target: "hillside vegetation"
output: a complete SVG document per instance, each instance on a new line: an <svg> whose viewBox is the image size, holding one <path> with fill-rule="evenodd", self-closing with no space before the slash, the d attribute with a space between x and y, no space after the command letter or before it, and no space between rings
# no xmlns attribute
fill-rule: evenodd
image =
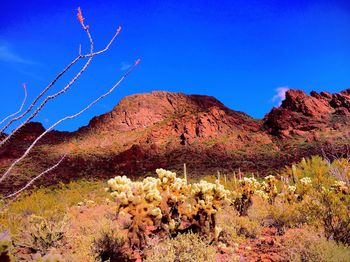
<svg viewBox="0 0 350 262"><path fill-rule="evenodd" d="M277 174L255 178L246 174L221 174L220 177L210 176L204 177L200 180L194 180L159 168L155 175L149 176L141 180L132 180L124 176L118 176L104 182L79 181L48 187L36 188L23 194L14 202L2 202L0 247L1 259L14 259L18 261L138 261L238 261L244 258L248 261L349 261L350 257L350 165L348 159L336 159L331 163L320 157L315 156L285 168Z"/></svg>

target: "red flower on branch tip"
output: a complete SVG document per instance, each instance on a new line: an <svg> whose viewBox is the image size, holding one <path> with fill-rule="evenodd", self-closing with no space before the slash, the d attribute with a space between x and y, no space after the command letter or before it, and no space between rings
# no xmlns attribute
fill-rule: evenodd
<svg viewBox="0 0 350 262"><path fill-rule="evenodd" d="M79 6L77 10L78 11L77 14L78 22L79 20L80 24L83 24L84 18L82 14L81 8Z"/></svg>
<svg viewBox="0 0 350 262"><path fill-rule="evenodd" d="M140 58L136 60L135 65L139 65L140 61Z"/></svg>
<svg viewBox="0 0 350 262"><path fill-rule="evenodd" d="M117 33L121 33L120 32L122 28L120 25L117 30Z"/></svg>
<svg viewBox="0 0 350 262"><path fill-rule="evenodd" d="M26 89L26 83L23 83L23 88Z"/></svg>

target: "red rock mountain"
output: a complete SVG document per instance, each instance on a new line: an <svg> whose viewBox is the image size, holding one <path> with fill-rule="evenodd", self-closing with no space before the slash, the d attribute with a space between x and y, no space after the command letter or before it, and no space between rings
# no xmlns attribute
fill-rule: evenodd
<svg viewBox="0 0 350 262"><path fill-rule="evenodd" d="M233 172L239 168L243 171L270 173L302 157L321 153L326 147L338 152L343 152L343 146L350 144L350 88L342 92L334 94L312 92L310 96L299 90L289 90L281 106L273 109L261 120L254 119L244 113L231 110L213 97L198 95L186 95L181 93L157 92L129 96L122 99L112 111L92 119L89 124L75 132L50 132L24 163L19 166L15 173L23 174L24 169L27 176L31 176L51 165L67 150L71 153L56 170L50 174L50 178L40 183L52 183L56 181L65 181L81 177L106 178L120 174L135 176L143 175L159 167L178 170L182 168L183 163L187 163L191 175L196 176L220 171ZM4 147L0 149L0 169L4 169L14 159L19 156L31 141L45 130L40 123L30 123L25 127ZM19 184L28 179L24 176L23 181L14 180ZM11 183L7 187L14 187ZM5 187L1 191L6 191Z"/></svg>
<svg viewBox="0 0 350 262"><path fill-rule="evenodd" d="M90 121L89 125L80 129L79 133L87 133L94 134L97 132L123 132L152 129L152 131L148 132L147 141L159 144L175 138L174 145L179 144L191 144L196 141L219 137L225 134L229 134L236 130L241 130L250 132L259 132L261 127L260 122L243 113L231 110L223 105L222 103L213 97L200 95L187 95L180 93L172 93L159 91L146 94L139 94L124 98L120 102L111 112L94 118ZM158 129L154 125L163 127Z"/></svg>

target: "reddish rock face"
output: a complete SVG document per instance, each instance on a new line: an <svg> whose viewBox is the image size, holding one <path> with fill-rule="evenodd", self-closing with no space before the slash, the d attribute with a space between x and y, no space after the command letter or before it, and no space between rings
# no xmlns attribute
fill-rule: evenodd
<svg viewBox="0 0 350 262"><path fill-rule="evenodd" d="M214 106L229 111L223 104L214 98L209 96L189 95L190 96L180 93L174 93L158 91L152 93L132 95L121 100L117 106L109 113L93 118L90 122L87 128L90 129L97 129L95 128L106 130L114 129L120 131L126 131L141 128L145 128L171 117L181 116L187 113L195 113L205 111Z"/></svg>
<svg viewBox="0 0 350 262"><path fill-rule="evenodd" d="M264 125L271 134L282 136L288 136L291 134L301 134L301 131L321 130L326 127L329 127L338 129L342 126L348 124L349 119L338 117L341 116L350 116L350 102L349 89L339 93L333 94L325 92L318 93L312 90L310 97L301 90L288 90L286 93L286 99L284 100L279 108L273 108L271 112L264 117Z"/></svg>
<svg viewBox="0 0 350 262"><path fill-rule="evenodd" d="M260 122L243 113L231 110L224 106L221 102L214 98L209 96L193 95L187 95L180 93L158 92L135 95L124 98L120 102L112 111L106 114L93 118L90 122L88 126L80 129L79 133L110 132L120 132L148 130L148 135L140 140L141 145L145 140L147 143L166 144L171 143L172 147L179 145L187 145L192 143L208 139L215 139L230 134L233 130L250 131L258 131L262 128Z"/></svg>
<svg viewBox="0 0 350 262"><path fill-rule="evenodd" d="M321 115L331 113L332 109L329 105L328 101L322 98L322 96L318 96L316 92L312 92L313 96L309 96L305 94L303 90L288 90L286 93L286 97L281 106L283 108L295 112L299 112L306 116L317 117Z"/></svg>

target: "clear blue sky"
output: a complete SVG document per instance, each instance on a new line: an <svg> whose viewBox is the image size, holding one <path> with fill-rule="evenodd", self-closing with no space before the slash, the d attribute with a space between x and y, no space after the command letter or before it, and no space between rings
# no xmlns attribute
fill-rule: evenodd
<svg viewBox="0 0 350 262"><path fill-rule="evenodd" d="M124 68L138 58L142 59L141 64L114 94L76 120L63 123L58 130L74 130L87 123L91 117L104 113L112 109L122 97L131 94L158 90L177 91L189 94L205 94L215 96L230 108L245 112L256 118L262 118L277 102L271 100L278 87L300 88L308 92L312 90L336 92L350 87L350 1L297 1L249 1L245 0L225 1L165 1L108 0L102 1L34 1L2 0L0 6L0 74L1 104L0 117L17 110L22 98L21 83L26 82L31 99L77 54L80 42L87 51L88 42L76 18L76 8L80 6L94 36L96 49L105 46L119 24L124 28L117 41L106 54L96 58L86 72L67 94L49 104L36 119L47 127L62 116L75 112L109 88L121 75ZM69 80L70 74L56 85L55 92Z"/></svg>

